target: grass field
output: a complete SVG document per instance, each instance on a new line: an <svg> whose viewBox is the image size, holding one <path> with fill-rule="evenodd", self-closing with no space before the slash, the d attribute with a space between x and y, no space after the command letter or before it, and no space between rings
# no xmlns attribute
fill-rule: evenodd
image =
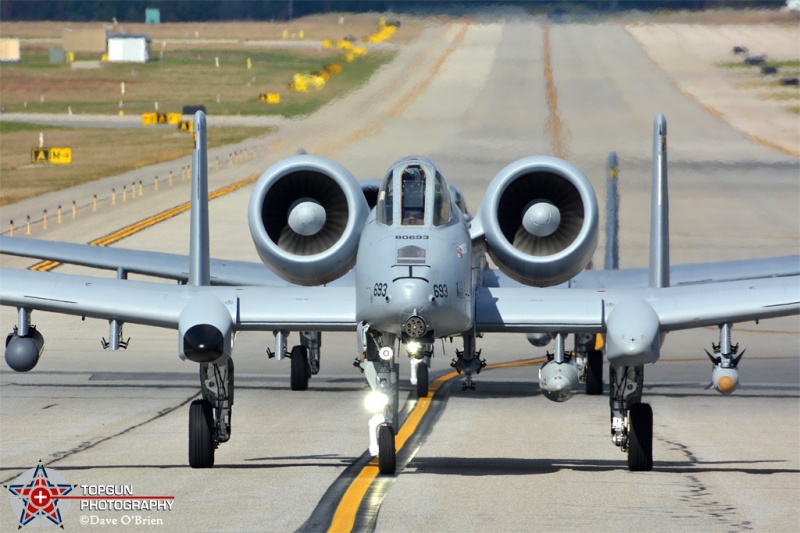
<svg viewBox="0 0 800 533"><path fill-rule="evenodd" d="M192 149L192 135L176 131L175 127L156 127L145 129L85 129L43 126L0 121L0 206L10 204L48 192L65 188L96 179L188 155ZM72 165L35 164L31 162L31 149L38 146L40 132L44 135L45 147L72 147ZM267 128L238 128L209 128L208 133L208 145L212 147L234 143L270 132ZM161 183L166 183L168 176L160 176ZM174 179L180 180L180 173L176 172Z"/></svg>
<svg viewBox="0 0 800 533"><path fill-rule="evenodd" d="M345 23L339 24L339 14L304 18L289 24L250 23L133 25L114 30L152 34L151 61L145 64L106 64L94 69L76 69L67 64L50 64L49 48L60 43L36 39L59 39L66 26L97 27L59 22L2 24L0 36L35 39L23 42L21 63L0 65L0 105L7 113L108 114L139 115L157 110L162 113L180 112L185 104L205 104L208 115L279 115L290 118L309 114L367 82L374 72L394 57L393 51L374 51L347 63L339 49L305 45L290 37L303 28L306 39L339 39L347 35L364 36L378 29L378 16L343 16ZM0 114L0 205L6 205L51 191L183 156L191 152L191 137L172 128L120 129L57 128L4 122ZM331 63L340 63L344 68L320 89L306 93L291 92L287 87L294 75L316 72ZM44 132L45 146L68 146L73 148L72 165L38 165L30 163L31 148L38 147L39 132ZM209 147L231 144L269 132L266 128L213 128L209 130ZM410 23L391 40L401 42L420 31L421 24ZM281 103L275 106L258 101L262 93L281 93ZM283 46L275 48L249 44L254 40L280 40ZM97 56L78 54L75 60L98 60ZM282 31L289 31L290 38L283 43Z"/></svg>
<svg viewBox="0 0 800 533"><path fill-rule="evenodd" d="M155 111L157 102L159 112L179 112L185 104L204 104L209 115L279 115L290 117L312 113L321 106L365 82L382 65L394 57L391 52L372 53L344 65L342 72L334 77L320 90L307 93L290 92L287 87L295 73L306 74L321 70L325 64L342 63L341 54L334 49L183 49L170 51L146 64L109 64L97 69L73 69L67 64L50 64L47 49L34 49L25 54L20 64L7 64L0 67L0 92L5 112L67 113L70 108L74 114L116 114L121 109L127 114L139 114ZM281 93L281 104L269 105L258 100L259 93ZM246 67L249 57L252 69Z"/></svg>
<svg viewBox="0 0 800 533"><path fill-rule="evenodd" d="M768 60L761 65L748 65L742 60L737 61L727 61L715 63L718 68L731 70L744 77L751 79L744 85L760 90L760 98L782 102L786 102L784 109L795 114L800 114L800 106L797 105L800 100L800 88L793 86L781 85L780 78L800 76L800 60L786 60L780 61ZM762 75L761 66L778 68L778 75Z"/></svg>

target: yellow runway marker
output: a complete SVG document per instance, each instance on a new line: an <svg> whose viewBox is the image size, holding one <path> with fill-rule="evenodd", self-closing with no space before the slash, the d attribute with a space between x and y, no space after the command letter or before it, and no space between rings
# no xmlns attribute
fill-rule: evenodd
<svg viewBox="0 0 800 533"><path fill-rule="evenodd" d="M328 532L350 532L354 527L358 510L373 482L380 474L376 457L365 466L352 482L342 497L336 509ZM397 454L401 451L410 438L414 435L428 410L436 393L446 383L459 376L458 372L452 371L441 376L431 383L428 396L419 399L416 405L409 414L398 433L395 444ZM545 358L526 360L485 366L484 370L533 366L543 362Z"/></svg>
<svg viewBox="0 0 800 533"><path fill-rule="evenodd" d="M187 202L127 226L110 234L96 239L87 244L96 246L108 246L134 234L176 216L189 210L191 202ZM257 180L257 176L253 176L209 193L209 201L224 196L253 183ZM58 261L45 260L30 267L29 270L45 272L53 269L60 265Z"/></svg>

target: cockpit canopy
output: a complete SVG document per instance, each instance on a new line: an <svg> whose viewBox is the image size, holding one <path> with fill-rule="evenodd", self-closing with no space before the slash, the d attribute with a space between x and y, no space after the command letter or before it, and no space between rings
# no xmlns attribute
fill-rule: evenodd
<svg viewBox="0 0 800 533"><path fill-rule="evenodd" d="M384 179L379 190L376 214L378 222L391 226L397 222L402 226L443 225L450 223L453 217L449 190L442 175L433 163L423 158L407 158L393 165ZM399 197L399 202L394 200Z"/></svg>

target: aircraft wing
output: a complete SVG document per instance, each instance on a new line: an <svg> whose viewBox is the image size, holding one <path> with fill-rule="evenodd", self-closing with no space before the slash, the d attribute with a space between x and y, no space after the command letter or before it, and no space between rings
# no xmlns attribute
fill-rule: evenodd
<svg viewBox="0 0 800 533"><path fill-rule="evenodd" d="M733 281L652 289L579 289L561 290L554 288L493 287L480 289L477 295L476 310L476 327L479 332L500 332L603 333L607 328L609 319L622 303L634 300L644 301L651 307L658 319L659 329L663 332L800 314L800 276Z"/></svg>
<svg viewBox="0 0 800 533"><path fill-rule="evenodd" d="M787 256L774 258L677 265L670 267L670 282L672 286L678 286L792 276L800 276L800 256ZM643 288L648 286L648 269L644 268L634 269L602 270L584 270L567 282L557 286L559 288L579 288L594 289L613 288L617 289L634 288ZM487 269L484 273L483 282L487 287L524 288L525 286L512 279L498 269Z"/></svg>
<svg viewBox="0 0 800 533"><path fill-rule="evenodd" d="M189 264L189 256L148 251L134 250L23 238L0 236L0 253L10 255L56 261L64 263L116 271L121 268L129 273L134 273L186 282L188 278ZM216 259L210 259L211 285L250 285L287 286L290 285L274 274L261 263Z"/></svg>
<svg viewBox="0 0 800 533"><path fill-rule="evenodd" d="M785 257L693 264L675 265L670 267L670 285L677 286L754 279L759 279L800 275L800 256L785 256ZM587 270L580 273L568 283L571 288L631 288L648 286L648 269L635 269L605 270Z"/></svg>
<svg viewBox="0 0 800 533"><path fill-rule="evenodd" d="M241 330L355 331L355 296L352 287L251 287L233 287L176 285L163 283L46 273L0 267L0 304L59 313L176 329L182 312L190 306L207 302L209 296L221 302L230 313L234 330ZM207 299L195 301L200 296Z"/></svg>

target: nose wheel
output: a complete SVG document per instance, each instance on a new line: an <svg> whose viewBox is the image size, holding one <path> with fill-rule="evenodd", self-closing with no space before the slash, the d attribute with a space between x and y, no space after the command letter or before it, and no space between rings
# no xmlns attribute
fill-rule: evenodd
<svg viewBox="0 0 800 533"><path fill-rule="evenodd" d="M382 424L378 429L378 441L379 449L378 460L380 473L384 475L394 475L396 471L396 462L395 433L393 427L387 424Z"/></svg>
<svg viewBox="0 0 800 533"><path fill-rule="evenodd" d="M425 361L421 361L416 366L416 383L417 397L422 398L427 397L429 393L429 369Z"/></svg>

